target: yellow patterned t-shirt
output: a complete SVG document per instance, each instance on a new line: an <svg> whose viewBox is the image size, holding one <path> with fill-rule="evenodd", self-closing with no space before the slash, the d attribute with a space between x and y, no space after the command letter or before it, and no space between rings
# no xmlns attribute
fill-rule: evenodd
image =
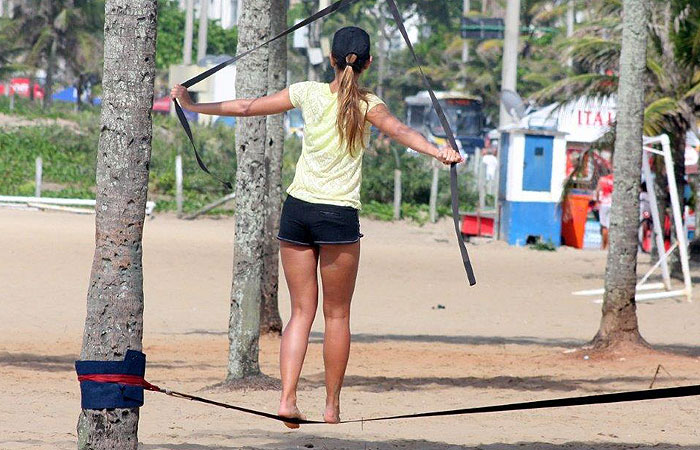
<svg viewBox="0 0 700 450"><path fill-rule="evenodd" d="M351 154L344 143L341 148L339 135L336 128L338 101L337 94L331 92L329 84L309 81L294 84L289 87L289 95L292 104L301 110L305 124L301 155L297 163L294 180L287 190L288 194L298 199L312 203L320 203L361 208L360 195L362 160L363 151L369 143L370 131L370 123L366 121L365 134ZM366 112L380 104L384 104L382 100L375 95L367 94Z"/></svg>

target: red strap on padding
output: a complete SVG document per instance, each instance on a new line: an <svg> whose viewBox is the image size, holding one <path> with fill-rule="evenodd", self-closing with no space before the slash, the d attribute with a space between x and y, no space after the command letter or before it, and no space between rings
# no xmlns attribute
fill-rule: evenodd
<svg viewBox="0 0 700 450"><path fill-rule="evenodd" d="M78 382L88 381L102 383L111 383L141 387L147 390L156 391L162 391L159 387L147 382L143 377L135 375L117 374L89 374L85 375L78 375Z"/></svg>

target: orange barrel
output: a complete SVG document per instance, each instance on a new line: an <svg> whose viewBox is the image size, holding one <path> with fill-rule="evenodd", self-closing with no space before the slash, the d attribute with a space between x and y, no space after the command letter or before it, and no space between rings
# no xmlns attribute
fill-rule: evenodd
<svg viewBox="0 0 700 450"><path fill-rule="evenodd" d="M572 194L567 196L563 205L562 224L562 236L565 245L577 248L583 248L585 228L589 207L589 203L592 197L584 194Z"/></svg>

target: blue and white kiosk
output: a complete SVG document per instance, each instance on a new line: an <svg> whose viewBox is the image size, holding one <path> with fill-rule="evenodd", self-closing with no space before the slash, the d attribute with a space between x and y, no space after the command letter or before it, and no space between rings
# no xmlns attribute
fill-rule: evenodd
<svg viewBox="0 0 700 450"><path fill-rule="evenodd" d="M499 207L500 213L499 228L501 239L506 241L511 245L521 246L538 241L550 242L556 246L560 246L561 224L561 215L560 200L566 175L566 144L565 133L553 130L543 130L514 127L502 129L500 154Z"/></svg>

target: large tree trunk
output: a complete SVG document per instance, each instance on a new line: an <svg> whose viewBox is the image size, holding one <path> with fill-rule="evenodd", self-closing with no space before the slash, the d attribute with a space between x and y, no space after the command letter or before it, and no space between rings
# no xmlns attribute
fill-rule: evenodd
<svg viewBox="0 0 700 450"><path fill-rule="evenodd" d="M266 117L250 117L239 119L236 129L237 160L234 259L229 330L229 356L227 380L232 381L260 374L258 358L263 260L263 248L265 220L266 176L265 158L266 140ZM240 61L237 67L236 90L240 98L257 98L267 94L268 74L268 48L264 47ZM270 2L266 0L246 0L243 6L239 29L239 54L270 37Z"/></svg>
<svg viewBox="0 0 700 450"><path fill-rule="evenodd" d="M592 343L598 348L606 348L627 342L639 344L644 342L639 333L635 299L639 206L638 192L640 187L642 130L644 105L644 76L646 57L647 27L649 11L648 0L623 0L623 33L620 65L619 102L617 120L617 132L613 162L615 178L611 216L610 239L605 281L605 291L600 328Z"/></svg>
<svg viewBox="0 0 700 450"><path fill-rule="evenodd" d="M101 118L101 130L97 158L96 244L87 299L87 313L81 355L81 360L122 360L128 349L141 350L143 329L142 231L146 206L152 133L151 113L155 72L155 56L157 0L107 0L104 31L105 49L103 91L104 99ZM131 409L83 410L78 423L78 449L137 449L138 408Z"/></svg>
<svg viewBox="0 0 700 450"><path fill-rule="evenodd" d="M267 136L265 164L268 170L267 177L267 193L265 209L266 217L263 251L262 305L261 312L261 333L266 334L270 333L281 334L283 324L278 310L279 264L279 243L277 239L281 211L282 195L282 159L285 135L283 114L268 116L266 127ZM281 39L270 45L269 72L269 80L268 93L274 93L285 88L287 83L287 47L285 39ZM276 35L286 28L287 16L287 11L284 0L270 0L271 18L271 34Z"/></svg>

